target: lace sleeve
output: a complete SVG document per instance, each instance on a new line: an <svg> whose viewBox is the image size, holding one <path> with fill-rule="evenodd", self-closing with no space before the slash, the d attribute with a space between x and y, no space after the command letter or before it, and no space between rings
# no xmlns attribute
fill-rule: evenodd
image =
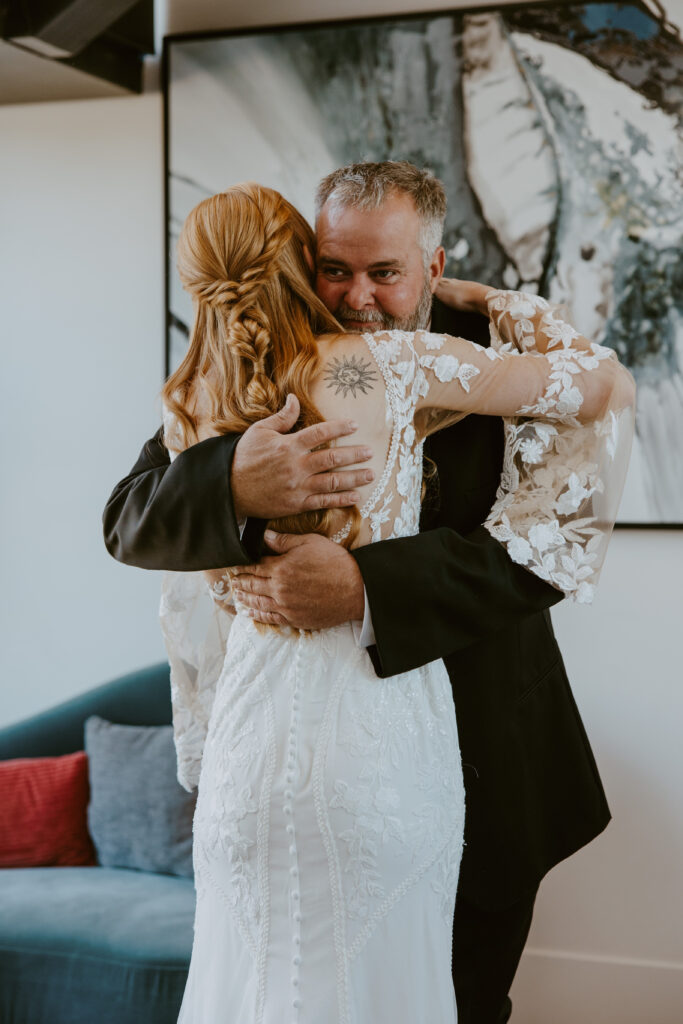
<svg viewBox="0 0 683 1024"><path fill-rule="evenodd" d="M591 342L558 316L543 297L517 292L493 291L486 296L490 315L491 349L487 349L463 339L420 333L412 338L414 388L419 393L416 410L457 410L460 415L472 413L503 416L505 444L503 469L495 503L484 525L506 548L511 558L579 602L591 602L621 498L633 435L635 385L613 351Z"/></svg>
<svg viewBox="0 0 683 1024"><path fill-rule="evenodd" d="M543 300L514 293L495 293L487 296L490 314L492 345L496 351L545 351L550 365L545 389L529 407L520 408L520 416L506 419L504 465L496 500L485 525L491 534L506 546L511 558L581 603L590 603L600 574L624 486L635 426L635 385L629 372L619 364L614 351L589 342L556 316ZM590 405L592 419L581 414Z"/></svg>
<svg viewBox="0 0 683 1024"><path fill-rule="evenodd" d="M223 665L232 618L228 613L231 598L220 570L210 572L165 572L163 576L159 616L170 667L173 730L177 761L177 777L182 786L189 791L198 785L204 746L218 679ZM163 412L164 436L178 449L182 447L182 438L175 419L165 406ZM171 461L176 457L178 451L168 448Z"/></svg>

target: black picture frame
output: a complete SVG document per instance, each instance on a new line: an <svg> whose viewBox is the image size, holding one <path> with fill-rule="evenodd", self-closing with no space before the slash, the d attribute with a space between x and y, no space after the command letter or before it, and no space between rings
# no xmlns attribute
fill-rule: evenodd
<svg viewBox="0 0 683 1024"><path fill-rule="evenodd" d="M590 0L580 5L568 0L531 0L531 2L501 5L493 3L483 6L433 10L403 14L316 20L293 24L270 24L261 26L180 33L164 37L162 55L163 117L164 156L163 162L164 184L165 333L165 373L171 373L170 340L175 318L171 309L171 235L169 228L171 219L170 178L170 145L172 90L172 55L175 48L184 44L226 39L303 34L323 30L360 30L399 23L422 22L440 18L497 13L512 19L519 12L559 10L602 5L602 0ZM659 521L620 521L615 525L621 529L683 529L683 520L658 522ZM655 13L641 0L628 0L622 5L637 9L650 19L658 20ZM660 24L665 24L664 15Z"/></svg>

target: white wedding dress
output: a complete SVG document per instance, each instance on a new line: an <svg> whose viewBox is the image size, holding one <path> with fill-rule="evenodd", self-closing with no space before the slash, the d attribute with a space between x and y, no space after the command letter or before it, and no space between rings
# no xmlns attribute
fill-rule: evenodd
<svg viewBox="0 0 683 1024"><path fill-rule="evenodd" d="M465 803L451 682L441 660L401 675L380 680L349 624L314 632L257 628L241 607L229 617L220 605L227 596L220 572L212 574L214 601L207 634L192 636L191 618L208 592L202 574L167 574L160 615L171 662L175 733L180 779L188 789L199 782L193 835L197 900L193 952L178 1024L454 1024L457 1018L451 972L452 923L463 837ZM617 454L619 426L627 447L632 395L614 356L580 338L537 297L495 291L491 296L492 349L428 333L366 335L364 355L342 361L346 374L335 378L359 400L352 406L375 443L384 436L384 467L362 507L361 544L418 532L424 431L473 411L506 415L506 468L488 526L517 560L582 601L597 577L626 455ZM577 418L583 399L600 376L610 378L603 405L590 421ZM315 399L326 416L335 415L332 390L322 382ZM538 361L519 359L520 350L536 347ZM166 417L167 438L175 425Z"/></svg>

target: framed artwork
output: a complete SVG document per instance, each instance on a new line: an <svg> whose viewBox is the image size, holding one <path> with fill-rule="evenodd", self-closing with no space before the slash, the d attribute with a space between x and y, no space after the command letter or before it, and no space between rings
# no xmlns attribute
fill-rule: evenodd
<svg viewBox="0 0 683 1024"><path fill-rule="evenodd" d="M621 526L682 526L683 522L683 213L681 106L683 91L683 43L662 9L630 2L548 3L167 37L164 49L167 259L167 371L174 369L184 354L192 310L175 272L174 247L183 219L198 201L239 181L254 180L280 190L312 222L316 183L335 167L361 160L406 159L431 169L445 184L449 205L444 237L448 275L544 294L551 302L566 302L581 333L616 350L639 384L636 438L620 515Z"/></svg>

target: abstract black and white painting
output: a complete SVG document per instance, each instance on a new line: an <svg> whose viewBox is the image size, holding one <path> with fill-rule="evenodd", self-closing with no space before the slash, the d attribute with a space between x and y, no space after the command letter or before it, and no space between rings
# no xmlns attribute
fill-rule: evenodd
<svg viewBox="0 0 683 1024"><path fill-rule="evenodd" d="M683 43L661 8L651 11L643 3L607 3L533 5L255 31L200 37L172 37L166 41L168 261L168 367L174 369L185 349L192 306L180 287L174 265L174 243L185 216L198 201L237 182L250 179L277 188L312 221L314 190L319 179L336 167L357 160L406 159L432 169L444 182L450 200L445 235L447 273L500 287L521 288L567 304L577 327L593 340L614 348L636 377L638 388L637 434L620 516L622 524L683 524L683 154Z"/></svg>

